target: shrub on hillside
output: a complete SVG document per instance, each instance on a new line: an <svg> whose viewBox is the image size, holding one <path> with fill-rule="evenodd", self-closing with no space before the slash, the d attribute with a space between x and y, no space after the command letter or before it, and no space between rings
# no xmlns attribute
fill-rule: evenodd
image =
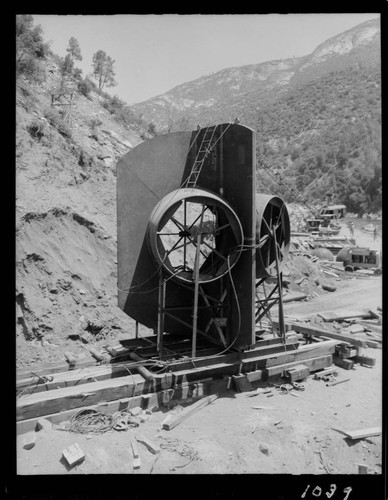
<svg viewBox="0 0 388 500"><path fill-rule="evenodd" d="M79 92L86 97L89 98L91 92L94 88L94 85L89 79L85 78L86 79L82 79L78 82L77 87Z"/></svg>
<svg viewBox="0 0 388 500"><path fill-rule="evenodd" d="M38 140L40 140L45 134L45 124L41 121L36 118L33 118L29 124L26 126L27 130L32 137Z"/></svg>
<svg viewBox="0 0 388 500"><path fill-rule="evenodd" d="M123 109L125 105L124 101L119 98L119 97L115 95L116 96L111 97L108 95L105 99L102 104L103 107L108 110L111 114L115 114L119 111Z"/></svg>
<svg viewBox="0 0 388 500"><path fill-rule="evenodd" d="M65 137L70 138L71 138L71 130L69 126L63 120L58 112L51 108L45 108L47 109L43 112L45 117L51 125L57 129L59 133Z"/></svg>

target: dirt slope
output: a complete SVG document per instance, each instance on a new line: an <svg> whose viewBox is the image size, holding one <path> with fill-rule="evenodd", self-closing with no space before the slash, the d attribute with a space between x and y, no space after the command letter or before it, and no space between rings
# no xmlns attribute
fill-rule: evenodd
<svg viewBox="0 0 388 500"><path fill-rule="evenodd" d="M63 133L45 117L52 114L50 89L57 84L57 68L53 62L48 62L46 69L47 80L39 86L25 81L17 85L16 188L16 248L17 366L63 357L63 349L83 351L79 341L69 340L67 336L83 332L85 341L97 342L110 336L129 336L133 326L131 320L119 310L116 304L116 176L115 167L118 159L140 142L140 129L136 126L123 128L102 106L98 97L93 91L89 99L79 93L75 93L71 121Z"/></svg>

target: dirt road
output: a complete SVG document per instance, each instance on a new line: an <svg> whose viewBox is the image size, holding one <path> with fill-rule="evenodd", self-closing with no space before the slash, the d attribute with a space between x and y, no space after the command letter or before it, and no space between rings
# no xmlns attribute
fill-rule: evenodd
<svg viewBox="0 0 388 500"><path fill-rule="evenodd" d="M382 281L381 276L369 276L364 279L358 278L340 282L336 282L337 286L337 290L314 298L307 302L292 302L284 304L284 308L285 314L296 315L300 314L304 315L326 310L332 310L349 309L353 310L375 308L382 305Z"/></svg>

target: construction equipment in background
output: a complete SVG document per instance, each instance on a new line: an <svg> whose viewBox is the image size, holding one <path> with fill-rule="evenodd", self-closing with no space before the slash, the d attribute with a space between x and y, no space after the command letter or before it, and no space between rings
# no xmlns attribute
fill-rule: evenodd
<svg viewBox="0 0 388 500"><path fill-rule="evenodd" d="M359 270L360 269L373 269L376 274L380 275L382 272L382 263L381 252L377 250L373 250L369 248L363 247L349 247L347 250L347 254L344 258L343 263L345 270L350 272Z"/></svg>

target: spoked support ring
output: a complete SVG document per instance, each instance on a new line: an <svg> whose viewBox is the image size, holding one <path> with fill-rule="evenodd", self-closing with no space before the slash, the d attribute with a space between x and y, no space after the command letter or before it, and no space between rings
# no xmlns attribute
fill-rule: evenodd
<svg viewBox="0 0 388 500"><path fill-rule="evenodd" d="M151 251L158 264L176 280L190 284L194 284L195 280L194 272L197 258L199 258L199 269L198 282L203 283L210 282L220 278L230 271L236 263L241 253L243 242L243 231L239 220L235 212L222 198L207 190L195 188L176 189L161 200L151 214L148 229L148 240Z"/></svg>

